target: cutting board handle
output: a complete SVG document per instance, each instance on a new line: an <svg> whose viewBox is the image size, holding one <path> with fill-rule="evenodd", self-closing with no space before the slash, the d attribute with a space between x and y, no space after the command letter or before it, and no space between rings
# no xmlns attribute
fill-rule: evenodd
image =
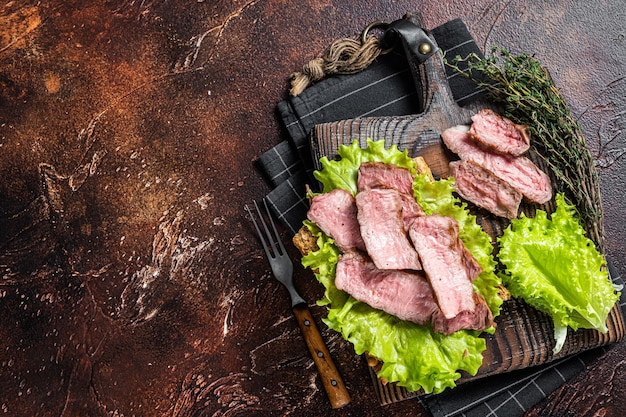
<svg viewBox="0 0 626 417"><path fill-rule="evenodd" d="M395 36L401 38L415 80L421 95L418 99L423 112L419 114L406 116L366 117L336 121L316 125L312 130L310 147L313 154L315 169L322 169L319 160L325 156L329 159L335 158L341 145L349 145L356 139L360 147L365 148L368 140L384 140L386 148L396 144L400 150L408 150L410 155L415 156L417 147L422 149L432 145L435 155L423 155L429 164L435 163L433 171L436 175L447 176L448 170L447 163L440 167L436 165L442 151L440 135L442 131L449 127L462 124L469 124L476 109L472 106L460 107L455 100L448 84L442 55L434 38L428 34L428 44L423 40L424 31L420 29L413 16L409 16L407 23L401 26L402 32L396 32ZM430 50L426 58L414 56L423 44L427 44ZM411 36L411 27L419 35Z"/></svg>

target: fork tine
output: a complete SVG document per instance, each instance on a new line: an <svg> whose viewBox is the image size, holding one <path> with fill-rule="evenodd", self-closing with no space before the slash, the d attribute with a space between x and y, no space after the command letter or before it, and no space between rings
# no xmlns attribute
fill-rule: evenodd
<svg viewBox="0 0 626 417"><path fill-rule="evenodd" d="M263 234L260 228L259 227L254 215L248 205L245 205L245 208L250 216L251 219L256 230L258 236L261 241L263 248L265 252L268 257L270 256L270 252ZM258 207L255 208L258 214ZM256 202L255 201L255 205L256 207Z"/></svg>
<svg viewBox="0 0 626 417"><path fill-rule="evenodd" d="M276 245L277 240L282 250L283 248L282 243L277 232L272 218L267 207L267 204L264 200L266 213L269 218L274 232L274 236L270 231L262 213L256 201L254 201L256 216L252 213L250 208L246 205L245 207L249 214L252 220L267 257L271 259L279 255ZM255 217L258 217L261 225L256 221ZM269 245L267 244L269 239Z"/></svg>
<svg viewBox="0 0 626 417"><path fill-rule="evenodd" d="M267 205L267 200L263 198L263 204L264 202L265 209L270 221L274 234L275 239L274 239L277 243L280 249L280 251L279 255L283 255L286 251L281 238L276 228L276 226L270 211ZM273 248L275 250L275 254L276 252L275 248Z"/></svg>
<svg viewBox="0 0 626 417"><path fill-rule="evenodd" d="M265 232L265 235L269 241L272 251L271 256L268 252L268 256L277 257L277 251L275 243L275 236L273 236L268 228L267 224L263 215L262 214L256 201L254 201L255 207L260 219L262 225ZM271 216L267 210L267 205L265 205L266 210L266 214L270 219L273 223Z"/></svg>

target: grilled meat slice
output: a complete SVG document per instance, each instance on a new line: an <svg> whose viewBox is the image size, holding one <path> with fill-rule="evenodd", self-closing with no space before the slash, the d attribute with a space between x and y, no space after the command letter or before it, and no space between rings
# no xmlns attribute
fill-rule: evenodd
<svg viewBox="0 0 626 417"><path fill-rule="evenodd" d="M471 138L468 126L455 126L444 131L441 135L446 146L463 160L474 162L489 171L502 180L508 183L530 201L541 204L545 203L552 198L552 187L549 177L543 172L529 159L525 157L514 157L510 155L499 154L485 150L476 144Z"/></svg>
<svg viewBox="0 0 626 417"><path fill-rule="evenodd" d="M359 191L362 191L375 188L390 188L413 197L413 183L414 177L408 169L398 167L392 164L388 164L380 162L364 162L359 166L357 185Z"/></svg>
<svg viewBox="0 0 626 417"><path fill-rule="evenodd" d="M380 269L399 269L420 270L421 266L417 253L411 244L405 231L402 213L403 209L402 199L398 191L391 189L371 189L357 193L356 197L357 213L357 218L360 226L361 234L368 252L376 266Z"/></svg>
<svg viewBox="0 0 626 417"><path fill-rule="evenodd" d="M484 109L472 116L472 124L469 132L471 137L484 148L502 154L508 154L514 156L520 156L527 152L530 146L530 133L527 125L519 125L489 109Z"/></svg>
<svg viewBox="0 0 626 417"><path fill-rule="evenodd" d="M435 297L444 317L450 319L465 311L474 312L476 306L472 282L481 271L481 268L464 246L459 236L459 229L458 224L454 218L446 216L432 215L416 218L413 222L409 234L414 246L419 254L427 277L432 286Z"/></svg>
<svg viewBox="0 0 626 417"><path fill-rule="evenodd" d="M472 161L454 161L449 164L451 174L455 180L455 190L461 197L487 210L497 216L504 217L511 219L516 218L522 198L522 194L516 190L509 184L502 180Z"/></svg>
<svg viewBox="0 0 626 417"><path fill-rule="evenodd" d="M328 193L319 194L311 199L311 205L307 215L308 219L315 223L321 230L329 236L334 239L335 243L340 250L345 251L352 249L367 250L361 235L360 227L357 218L357 209L355 200L351 193L342 189L336 189Z"/></svg>
<svg viewBox="0 0 626 417"><path fill-rule="evenodd" d="M364 302L374 308L384 311L401 319L424 325L429 324L434 313L439 309L434 299L432 290L427 280L421 273L396 270L382 270L377 268L368 256L357 252L349 252L340 256L336 269L335 284L337 288L346 292L358 300Z"/></svg>

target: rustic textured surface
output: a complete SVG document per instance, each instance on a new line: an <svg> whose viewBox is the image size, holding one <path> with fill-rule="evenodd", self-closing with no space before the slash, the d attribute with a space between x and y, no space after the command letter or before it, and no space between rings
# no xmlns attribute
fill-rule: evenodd
<svg viewBox="0 0 626 417"><path fill-rule="evenodd" d="M421 2L279 1L47 1L22 0L0 3L0 341L0 409L8 415L172 416L195 415L326 415L331 411L282 289L272 278L242 208L244 204L265 194L268 189L251 162L281 138L273 107L286 94L287 76L339 37L355 35L372 20L397 18L408 11L421 10L428 28L461 16L481 46L499 45L534 53L548 65L582 126L600 166L606 216L607 250L621 272L626 272L626 233L623 221L626 178L624 98L626 94L626 13L620 1L494 1ZM528 415L622 415L625 347L623 341ZM427 414L414 400L379 409L365 363L333 332L323 332L354 400L351 405L333 414L349 416ZM297 284L310 301L321 295L309 272L297 269ZM314 306L313 314L319 319L323 311Z"/></svg>

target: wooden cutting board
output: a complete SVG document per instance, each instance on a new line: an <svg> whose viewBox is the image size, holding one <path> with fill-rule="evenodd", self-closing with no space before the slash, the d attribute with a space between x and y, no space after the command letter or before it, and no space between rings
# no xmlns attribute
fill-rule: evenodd
<svg viewBox="0 0 626 417"><path fill-rule="evenodd" d="M423 156L436 177L448 177L448 162L456 157L443 146L440 135L444 129L460 124L469 124L473 113L483 107L496 108L488 103L478 103L469 108L461 108L455 102L447 82L441 56L437 52L418 69L422 85L424 112L417 115L395 117L351 119L317 125L312 131L311 146L315 162L322 157L335 158L340 145L348 145L357 139L362 147L366 147L368 138L375 141L384 140L388 147L395 143L401 151L407 149L412 157ZM483 363L476 376L464 376L458 383L463 383L492 375L547 363L557 359L618 341L624 337L624 318L617 303L611 311L607 320L608 330L607 334L585 329L569 333L563 349L555 356L552 352L554 346L553 323L549 316L534 309L520 300L511 299L503 304L500 316L496 318L497 330L493 335L485 335L487 348L483 356ZM383 405L417 396L394 384L385 384L377 378L373 367L371 371L379 399ZM508 220L495 217L479 209L472 208L479 224L495 240L509 224ZM553 200L544 206L522 205L521 209L530 217L538 207L552 213L555 204ZM546 172L549 172L538 157L530 152L529 157ZM552 178L552 183L556 187L556 178Z"/></svg>

